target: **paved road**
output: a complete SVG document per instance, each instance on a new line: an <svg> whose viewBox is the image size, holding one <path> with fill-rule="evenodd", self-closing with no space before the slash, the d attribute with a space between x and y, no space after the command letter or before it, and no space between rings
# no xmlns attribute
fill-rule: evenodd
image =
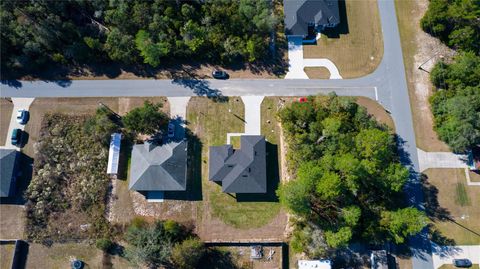
<svg viewBox="0 0 480 269"><path fill-rule="evenodd" d="M299 96L313 94L323 94L333 91L340 95L353 96L365 96L376 100L391 112L401 144L402 161L411 168L412 177L407 187L408 199L410 203L418 208L422 208L423 194L416 174L419 170L419 166L408 93L394 3L393 0L379 0L378 5L380 13L384 45L384 53L382 61L379 66L372 74L356 79L330 80L273 80L235 79L223 81L219 80L92 80L45 82L41 81L31 82L4 82L1 86L0 97L67 97L106 96L166 96L170 97L183 96L205 95L244 96L248 95L267 96ZM433 268L430 243L427 238L427 233L423 232L420 236L413 238L411 247L414 254L413 263L413 268L429 269Z"/></svg>

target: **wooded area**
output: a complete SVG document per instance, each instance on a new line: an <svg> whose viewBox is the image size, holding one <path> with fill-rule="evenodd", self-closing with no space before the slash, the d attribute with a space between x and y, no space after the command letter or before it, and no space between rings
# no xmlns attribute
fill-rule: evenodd
<svg viewBox="0 0 480 269"><path fill-rule="evenodd" d="M421 21L421 25L424 31L438 38L447 45L459 51L452 63L447 63L442 60L436 64L430 75L432 82L437 89L430 100L435 121L435 128L441 140L445 141L453 151L464 152L473 146L480 144L480 32L480 25L478 21L480 17L480 2L475 0L431 0L427 11Z"/></svg>
<svg viewBox="0 0 480 269"><path fill-rule="evenodd" d="M391 240L397 243L403 243L407 237L420 231L426 224L426 216L416 209L405 206L403 188L409 176L409 170L399 162L394 136L387 127L378 123L366 113L366 109L355 103L353 99L331 95L327 97L309 97L306 103L296 102L281 110L279 114L289 148L288 154L289 168L297 177L278 188L278 193L281 203L297 216L295 223L295 229L291 243L295 251L304 252L311 257L324 257L329 249L346 246L351 241L360 240L374 244L380 244Z"/></svg>
<svg viewBox="0 0 480 269"><path fill-rule="evenodd" d="M45 68L60 67L73 69L92 68L97 64L114 63L130 68L163 67L163 62L174 61L207 61L211 63L254 62L265 60L280 20L274 13L274 4L267 1L244 0L236 1L209 0L205 1L192 0L116 1L98 0L88 1L78 0L58 1L41 0L37 1L1 1L1 38L2 76L32 75Z"/></svg>

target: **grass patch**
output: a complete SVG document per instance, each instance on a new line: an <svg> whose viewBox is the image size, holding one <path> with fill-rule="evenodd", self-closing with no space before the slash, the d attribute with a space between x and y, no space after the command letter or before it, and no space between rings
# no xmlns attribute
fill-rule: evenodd
<svg viewBox="0 0 480 269"><path fill-rule="evenodd" d="M458 183L456 184L455 193L455 201L458 205L463 206L470 205L470 200L466 191L466 188L464 183Z"/></svg>
<svg viewBox="0 0 480 269"><path fill-rule="evenodd" d="M211 215L220 219L225 223L234 227L244 229L260 227L270 222L280 212L280 206L278 202L263 201L247 202L239 202L236 197L223 193L220 186L208 180L208 154L209 146L222 145L226 143L226 133L240 133L244 132L244 122L240 119L244 119L244 106L242 100L236 97L231 97L225 102L215 102L206 98L195 97L190 100L187 110L188 127L196 134L202 144L202 176L203 202L199 211L208 210Z"/></svg>
<svg viewBox="0 0 480 269"><path fill-rule="evenodd" d="M480 182L480 172L469 171L470 180L473 182Z"/></svg>
<svg viewBox="0 0 480 269"><path fill-rule="evenodd" d="M451 241L457 245L475 245L480 244L480 222L477 221L480 219L480 188L466 185L466 181L465 174L463 169L427 169L424 173L427 177L428 183L432 185L433 190L426 194L426 201L429 202L428 207L433 207L439 212L445 212L441 214L446 216L446 218L434 219L432 230L437 230L447 241Z"/></svg>
<svg viewBox="0 0 480 269"><path fill-rule="evenodd" d="M238 149L239 149L241 145L241 141L240 136L231 136L230 138L230 142L233 147L233 148Z"/></svg>
<svg viewBox="0 0 480 269"><path fill-rule="evenodd" d="M13 243L8 243L6 244L0 244L0 268L11 268L12 264L13 254L14 256L15 244Z"/></svg>
<svg viewBox="0 0 480 269"><path fill-rule="evenodd" d="M347 0L340 1L341 9L341 24L334 29L325 32L318 41L316 45L304 45L304 58L328 58L334 62L343 78L352 78L364 76L374 71L381 61L383 54L383 39L381 29L380 19L377 2L376 0Z"/></svg>
<svg viewBox="0 0 480 269"><path fill-rule="evenodd" d="M377 102L371 99L364 97L357 97L356 100L357 104L358 104L366 108L369 115L373 116L377 121L388 126L392 131L395 131L395 127L394 122L390 114L388 114L382 106Z"/></svg>
<svg viewBox="0 0 480 269"><path fill-rule="evenodd" d="M329 79L330 77L330 73L328 69L324 67L305 67L304 70L307 75L310 79Z"/></svg>
<svg viewBox="0 0 480 269"><path fill-rule="evenodd" d="M0 101L0 145L5 145L6 139L9 134L7 134L9 127L11 116L13 109L13 104L5 99L1 98Z"/></svg>

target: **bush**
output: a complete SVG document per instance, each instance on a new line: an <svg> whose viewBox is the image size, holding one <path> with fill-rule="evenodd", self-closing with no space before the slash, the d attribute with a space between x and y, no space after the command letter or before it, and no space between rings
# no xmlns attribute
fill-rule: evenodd
<svg viewBox="0 0 480 269"><path fill-rule="evenodd" d="M197 238L193 238L185 240L181 243L175 245L172 251L171 259L176 266L176 268L183 269L192 269L196 268L200 260L205 256L206 250L204 243Z"/></svg>
<svg viewBox="0 0 480 269"><path fill-rule="evenodd" d="M105 252L106 252L111 249L112 245L113 247L113 242L110 240L106 238L96 239L96 247L101 250Z"/></svg>

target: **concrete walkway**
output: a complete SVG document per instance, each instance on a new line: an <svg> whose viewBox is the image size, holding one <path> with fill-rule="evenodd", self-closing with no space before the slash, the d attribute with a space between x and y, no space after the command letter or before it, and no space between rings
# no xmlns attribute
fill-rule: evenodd
<svg viewBox="0 0 480 269"><path fill-rule="evenodd" d="M303 38L294 36L288 36L288 47L289 69L284 79L309 79L307 75L304 71L304 67L324 67L328 69L330 73L330 79L342 79L339 73L338 69L333 62L328 59L304 59L303 54Z"/></svg>
<svg viewBox="0 0 480 269"><path fill-rule="evenodd" d="M440 246L432 242L432 247L433 268L435 269L439 268L445 264L452 264L452 259L459 259L466 258L470 260L474 264L480 264L480 245L466 246Z"/></svg>
<svg viewBox="0 0 480 269"><path fill-rule="evenodd" d="M22 125L17 122L16 117L17 111L21 109L29 110L29 108L31 104L34 100L34 98L12 98L13 106L14 104L8 130L5 144L5 148L10 148L20 150L20 148L15 146L11 144L11 135L14 129L20 129L23 131L26 125Z"/></svg>
<svg viewBox="0 0 480 269"><path fill-rule="evenodd" d="M422 150L417 148L418 157L420 169L420 173L430 168L468 168L468 167L465 161L467 159L467 155L459 155L449 152L426 152Z"/></svg>

